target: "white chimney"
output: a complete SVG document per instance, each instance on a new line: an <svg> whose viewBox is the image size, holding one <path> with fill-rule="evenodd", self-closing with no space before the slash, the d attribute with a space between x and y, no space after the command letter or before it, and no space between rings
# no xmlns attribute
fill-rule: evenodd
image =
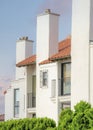
<svg viewBox="0 0 93 130"><path fill-rule="evenodd" d="M19 39L16 44L16 63L17 63L25 59L33 54L33 41L28 39L28 37L23 37L19 38Z"/></svg>
<svg viewBox="0 0 93 130"><path fill-rule="evenodd" d="M22 37L21 39L20 37L16 44L16 64L29 57L33 54L33 41L28 39L28 37ZM16 67L16 79L24 78L25 74L25 67L20 67L22 68Z"/></svg>
<svg viewBox="0 0 93 130"><path fill-rule="evenodd" d="M58 52L58 24L59 14L52 13L50 9L46 9L48 10L45 10L44 14L38 15L37 18L37 53L36 51L37 55L37 63L48 58L52 55Z"/></svg>

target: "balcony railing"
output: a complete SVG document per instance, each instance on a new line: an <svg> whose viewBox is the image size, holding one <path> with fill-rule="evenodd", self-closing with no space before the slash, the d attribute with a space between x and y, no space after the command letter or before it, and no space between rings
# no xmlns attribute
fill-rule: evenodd
<svg viewBox="0 0 93 130"><path fill-rule="evenodd" d="M36 107L36 98L35 94L31 93L28 93L27 96L27 108L32 108Z"/></svg>

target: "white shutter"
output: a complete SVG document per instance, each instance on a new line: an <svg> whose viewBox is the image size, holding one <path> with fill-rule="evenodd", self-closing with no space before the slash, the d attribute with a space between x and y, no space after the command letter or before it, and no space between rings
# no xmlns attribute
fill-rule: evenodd
<svg viewBox="0 0 93 130"><path fill-rule="evenodd" d="M43 73L41 69L40 71L40 87L44 86L43 85Z"/></svg>
<svg viewBox="0 0 93 130"><path fill-rule="evenodd" d="M54 97L56 96L56 80L54 78L51 82L51 97L55 98Z"/></svg>

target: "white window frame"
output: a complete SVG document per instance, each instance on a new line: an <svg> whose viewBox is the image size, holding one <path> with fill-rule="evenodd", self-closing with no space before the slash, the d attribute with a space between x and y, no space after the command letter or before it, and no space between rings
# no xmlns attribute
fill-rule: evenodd
<svg viewBox="0 0 93 130"><path fill-rule="evenodd" d="M48 70L40 70L40 86L42 88L42 87L48 87ZM46 77L44 77L44 74L46 74ZM45 82L47 82L45 83ZM46 80L46 81L45 80Z"/></svg>

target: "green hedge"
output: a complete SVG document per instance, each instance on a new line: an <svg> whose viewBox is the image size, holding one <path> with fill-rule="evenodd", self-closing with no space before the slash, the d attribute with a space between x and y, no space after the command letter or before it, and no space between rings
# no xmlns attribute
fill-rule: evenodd
<svg viewBox="0 0 93 130"><path fill-rule="evenodd" d="M78 103L77 103L74 108L74 111L70 110L71 109L66 109L62 110L61 114L60 115L58 127L58 130L93 130L93 108L91 108L91 105L89 103L82 101Z"/></svg>
<svg viewBox="0 0 93 130"><path fill-rule="evenodd" d="M48 127L53 128L57 125L56 124L52 119L46 118L35 118L29 119L31 118L26 118L26 119L12 120L4 122L1 122L0 125L0 130L47 130L47 128L50 128Z"/></svg>
<svg viewBox="0 0 93 130"><path fill-rule="evenodd" d="M54 128L47 128L47 130L58 130L56 127Z"/></svg>

